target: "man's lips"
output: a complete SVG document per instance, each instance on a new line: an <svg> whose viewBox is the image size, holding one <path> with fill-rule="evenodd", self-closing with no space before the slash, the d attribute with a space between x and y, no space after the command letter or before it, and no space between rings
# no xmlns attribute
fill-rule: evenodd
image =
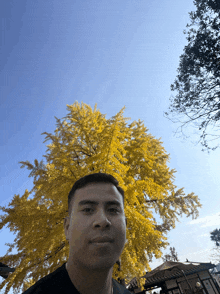
<svg viewBox="0 0 220 294"><path fill-rule="evenodd" d="M101 247L109 246L113 243L109 242L94 242L92 243L91 244L91 245Z"/></svg>
<svg viewBox="0 0 220 294"><path fill-rule="evenodd" d="M91 240L91 243L108 243L106 242L111 243L113 242L113 239L107 236L102 236L104 237L96 237Z"/></svg>

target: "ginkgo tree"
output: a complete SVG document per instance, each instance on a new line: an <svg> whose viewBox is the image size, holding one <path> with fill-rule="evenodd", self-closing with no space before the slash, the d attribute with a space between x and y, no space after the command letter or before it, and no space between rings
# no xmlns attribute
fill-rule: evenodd
<svg viewBox="0 0 220 294"><path fill-rule="evenodd" d="M185 195L183 188L178 189L174 184L174 175L176 171L168 166L169 156L162 145L161 141L153 137L140 119L127 125L126 120L131 119L123 117L124 106L113 118L107 119L97 108L97 103L93 109L82 101L81 106L77 101L71 105L67 105L68 115L61 120L55 117L57 122L54 134L43 132L46 137L44 142L51 140L45 155L46 163L35 159L33 164L27 161L21 161L21 168L27 167L31 171L29 177L33 177L33 187L31 191L26 190L22 196L16 195L7 207L0 207L6 213L1 216L0 229L7 225L17 235L13 244L7 243L9 248L5 256L1 257L1 262L16 269L0 286L0 290L6 285L5 294L7 294L11 287L24 291L41 278L53 271L68 260L69 246L64 233L63 220L68 214L68 195L75 181L88 174L99 172L111 174L118 180L120 186L125 190L124 207L127 224L126 234L128 240L120 257L121 261L120 272L117 263L114 265L113 278L118 279L125 279L126 285L132 278L137 277L138 285L143 290L144 279L142 277L150 268L149 263L153 257L158 258L162 256L161 250L168 246L166 233L174 228L176 223L183 214L188 217L197 218L199 213L198 209L201 205L198 197L193 193ZM16 245L17 254L9 254Z"/></svg>

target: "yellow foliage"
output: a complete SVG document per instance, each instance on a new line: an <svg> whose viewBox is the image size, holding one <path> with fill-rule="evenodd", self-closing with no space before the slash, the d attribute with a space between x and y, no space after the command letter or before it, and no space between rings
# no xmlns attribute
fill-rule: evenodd
<svg viewBox="0 0 220 294"><path fill-rule="evenodd" d="M194 217L198 217L198 209L201 205L197 196L192 193L186 196L182 188L177 191L174 182L174 171L168 167L169 156L162 146L162 142L149 134L141 121L135 121L128 125L123 115L124 108L120 110L118 114L108 120L95 107L93 111L89 105L76 103L67 106L69 112L62 123L57 117L57 126L53 135L45 132L46 138L44 142L51 140L52 144L47 145L46 164L34 160L35 166L28 162L20 162L30 170L34 185L31 191L26 190L23 196L15 195L8 208L0 207L6 214L1 216L0 229L7 225L17 236L14 244L7 244L9 248L5 256L1 258L1 262L17 269L0 285L0 290L7 284L5 294L9 293L10 287L24 291L41 278L55 270L68 259L69 245L65 237L63 226L63 220L68 214L68 195L75 181L88 174L99 172L109 173L115 177L125 192L124 207L128 223L126 232L128 241L125 246L121 256L121 271L118 271L118 265L114 264L113 275L115 279L124 278L126 283L136 276L139 286L143 289L144 280L140 278L150 269L149 264L153 256L160 258L162 249L168 245L166 234L169 230L175 227L175 223L182 214ZM14 255L8 255L16 245L18 252ZM161 219L160 224L155 220L154 213ZM35 196L31 199L26 199L31 195Z"/></svg>

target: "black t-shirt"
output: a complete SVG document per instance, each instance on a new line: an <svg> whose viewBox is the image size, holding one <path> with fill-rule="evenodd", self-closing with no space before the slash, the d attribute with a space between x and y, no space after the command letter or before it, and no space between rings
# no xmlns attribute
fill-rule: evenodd
<svg viewBox="0 0 220 294"><path fill-rule="evenodd" d="M58 268L53 272L46 276L42 278L38 281L32 286L24 292L21 294L80 294L80 292L76 289L74 285L70 279L64 263L61 267ZM131 292L126 289L123 285L119 284L116 280L112 278L113 284L113 294L131 294Z"/></svg>

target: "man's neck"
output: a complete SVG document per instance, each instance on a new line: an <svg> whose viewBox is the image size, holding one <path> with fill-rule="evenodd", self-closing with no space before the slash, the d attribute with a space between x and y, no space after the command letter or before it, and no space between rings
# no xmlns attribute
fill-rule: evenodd
<svg viewBox="0 0 220 294"><path fill-rule="evenodd" d="M66 269L71 280L74 285L78 291L82 294L112 294L113 292L112 276L113 268L107 271L103 271L99 272L91 271L93 272L86 270L87 271L82 271L78 268L74 268L70 267L68 263L66 263Z"/></svg>

